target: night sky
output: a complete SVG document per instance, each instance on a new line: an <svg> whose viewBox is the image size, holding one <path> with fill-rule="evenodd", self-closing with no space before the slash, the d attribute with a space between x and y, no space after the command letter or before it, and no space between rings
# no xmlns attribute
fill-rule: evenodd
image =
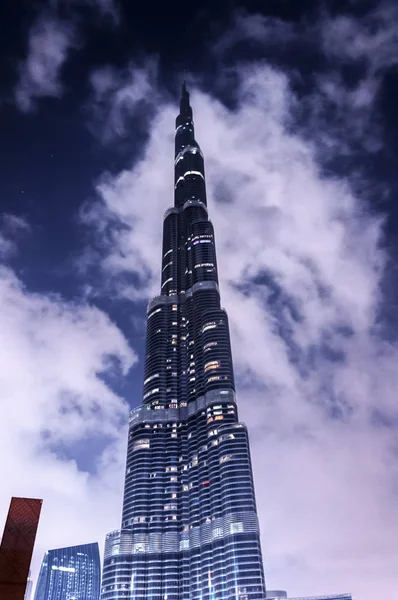
<svg viewBox="0 0 398 600"><path fill-rule="evenodd" d="M1 463L0 515L5 517L11 495L44 498L42 515L32 567L35 580L45 549L98 541L102 550L105 534L120 525L128 408L141 403L147 298L159 293L162 214L173 202L173 136L181 83L185 78L191 95L197 137L205 156L209 214L215 226L223 306L229 312L240 415L249 425L267 588L287 589L292 596L350 592L359 600L398 595L398 444L398 318L397 298L398 167L398 5L392 0L311 1L288 0L139 3L128 0L0 1L0 203L0 322L3 340L0 347Z"/></svg>

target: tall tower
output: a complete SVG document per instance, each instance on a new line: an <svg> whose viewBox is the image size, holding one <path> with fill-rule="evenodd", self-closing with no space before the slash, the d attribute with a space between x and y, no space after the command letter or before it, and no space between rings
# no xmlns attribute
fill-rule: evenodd
<svg viewBox="0 0 398 600"><path fill-rule="evenodd" d="M246 427L238 419L227 312L221 308L213 225L208 217L203 154L195 138L189 95L184 83L175 133L175 203L164 214L161 283L161 293L148 303L145 372L142 406L131 411L130 418L122 523L122 529L108 534L106 541L101 596L101 600L263 600L266 596L248 438Z"/></svg>
<svg viewBox="0 0 398 600"><path fill-rule="evenodd" d="M0 600L24 600L28 579L30 566L42 504L42 499L12 497L11 502L0 546Z"/></svg>

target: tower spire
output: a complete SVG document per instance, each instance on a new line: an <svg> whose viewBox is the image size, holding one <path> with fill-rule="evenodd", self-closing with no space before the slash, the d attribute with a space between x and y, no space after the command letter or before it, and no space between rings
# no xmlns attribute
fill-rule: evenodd
<svg viewBox="0 0 398 600"><path fill-rule="evenodd" d="M190 105L190 100L189 93L187 90L186 84L186 80L184 79L182 86L180 104L180 115L192 119L192 109Z"/></svg>

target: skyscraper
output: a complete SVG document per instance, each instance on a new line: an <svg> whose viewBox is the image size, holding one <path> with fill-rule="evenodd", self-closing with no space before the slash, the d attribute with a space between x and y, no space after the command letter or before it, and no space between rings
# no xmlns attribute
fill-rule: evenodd
<svg viewBox="0 0 398 600"><path fill-rule="evenodd" d="M109 534L106 539L101 598L105 600L127 599L174 600L256 600L265 598L265 587L247 429L238 419L227 312L221 307L213 226L208 216L203 155L195 137L189 95L184 84L176 123L175 142L175 202L164 214L161 290L148 304L145 373L142 405L131 412L130 419L122 523L122 529Z"/></svg>
<svg viewBox="0 0 398 600"><path fill-rule="evenodd" d="M0 547L0 600L24 600L31 560L42 504L42 500L38 499L12 497Z"/></svg>
<svg viewBox="0 0 398 600"><path fill-rule="evenodd" d="M98 543L81 545L51 550L46 552L42 563L35 594L35 600L98 600L100 591L100 560Z"/></svg>

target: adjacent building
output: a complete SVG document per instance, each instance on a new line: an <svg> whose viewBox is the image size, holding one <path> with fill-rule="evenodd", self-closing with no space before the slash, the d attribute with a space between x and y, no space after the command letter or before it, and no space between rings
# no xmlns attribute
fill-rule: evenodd
<svg viewBox="0 0 398 600"><path fill-rule="evenodd" d="M352 600L352 596L350 594L328 595L319 596L299 597L288 597L286 591L277 590L267 591L266 599L269 600Z"/></svg>
<svg viewBox="0 0 398 600"><path fill-rule="evenodd" d="M120 530L109 534L106 539L101 596L102 600L264 600L266 594L247 428L238 418L227 311L221 307L214 229L208 215L203 154L195 138L189 95L184 85L175 129L174 205L164 213L160 294L148 303L145 369L142 405L131 412L130 419L122 521Z"/></svg>
<svg viewBox="0 0 398 600"><path fill-rule="evenodd" d="M50 550L45 554L42 564L35 593L35 600L98 600L100 591L100 561L99 548L97 543L81 545Z"/></svg>
<svg viewBox="0 0 398 600"><path fill-rule="evenodd" d="M6 600L24 600L28 579L31 560L42 504L42 499L12 497L0 547L0 598Z"/></svg>

